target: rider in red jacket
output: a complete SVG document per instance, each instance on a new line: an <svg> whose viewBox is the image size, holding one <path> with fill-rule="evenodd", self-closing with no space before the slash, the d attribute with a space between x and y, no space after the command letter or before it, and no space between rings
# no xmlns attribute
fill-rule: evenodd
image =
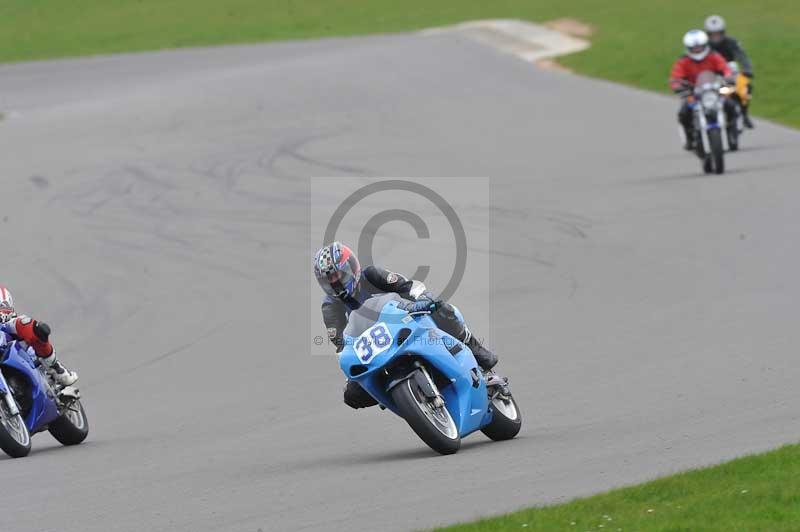
<svg viewBox="0 0 800 532"><path fill-rule="evenodd" d="M78 374L65 368L56 357L55 350L49 339L52 330L46 323L32 319L24 315L18 315L14 306L13 298L9 290L4 286L0 285L0 348L14 340L20 340L29 346L37 356L39 360L56 382L64 386L73 385L78 379Z"/></svg>
<svg viewBox="0 0 800 532"><path fill-rule="evenodd" d="M693 127L691 110L688 105L687 97L691 94L690 90L694 85L700 72L711 71L727 78L732 77L732 72L723 56L711 50L708 37L705 32L698 30L691 30L684 35L683 43L687 53L680 57L673 65L670 80L670 87L677 93L681 94L683 101L678 113L678 120L683 127L686 137L686 150L693 150ZM726 107L730 103L726 101Z"/></svg>

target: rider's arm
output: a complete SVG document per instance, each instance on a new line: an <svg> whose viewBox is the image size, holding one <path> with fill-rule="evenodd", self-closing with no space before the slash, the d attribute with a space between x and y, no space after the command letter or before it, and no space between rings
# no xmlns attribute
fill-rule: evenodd
<svg viewBox="0 0 800 532"><path fill-rule="evenodd" d="M753 71L752 64L748 56L743 49L737 39L732 37L728 37L730 49L732 50L735 61L738 63L743 74L749 77L753 77Z"/></svg>
<svg viewBox="0 0 800 532"><path fill-rule="evenodd" d="M4 331L4 327L8 324L2 324L0 327L0 349L2 349L13 341L13 337L9 334Z"/></svg>
<svg viewBox="0 0 800 532"><path fill-rule="evenodd" d="M684 63L683 58L679 58L673 65L669 81L670 87L673 91L678 92L685 89L687 82L687 75Z"/></svg>
<svg viewBox="0 0 800 532"><path fill-rule="evenodd" d="M344 346L343 336L343 332L347 324L347 317L344 305L338 300L331 298L326 298L322 304L322 308L323 320L326 326L328 339L336 348L337 353L341 351Z"/></svg>
<svg viewBox="0 0 800 532"><path fill-rule="evenodd" d="M415 299L409 294L413 286L413 281L402 275L380 267L374 266L369 266L363 269L363 275L367 282L381 292L388 293L392 292L397 293L403 297L409 299Z"/></svg>
<svg viewBox="0 0 800 532"><path fill-rule="evenodd" d="M724 57L720 54L714 52L711 57L714 63L714 70L719 74L726 78L730 78L734 75L732 71Z"/></svg>

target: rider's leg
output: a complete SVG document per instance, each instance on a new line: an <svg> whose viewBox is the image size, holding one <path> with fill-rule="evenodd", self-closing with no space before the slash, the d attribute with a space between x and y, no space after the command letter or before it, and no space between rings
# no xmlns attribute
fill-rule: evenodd
<svg viewBox="0 0 800 532"><path fill-rule="evenodd" d="M748 82L747 89L747 98L742 99L742 104L741 106L743 118L743 122L746 128L753 129L754 125L749 116L749 107L751 99L752 89L752 85Z"/></svg>
<svg viewBox="0 0 800 532"><path fill-rule="evenodd" d="M467 327L464 319L458 308L448 302L434 312L432 316L437 326L445 332L456 338L467 345L473 353L479 366L485 370L491 369L498 361L497 356L483 346Z"/></svg>
<svg viewBox="0 0 800 532"><path fill-rule="evenodd" d="M740 74L737 78L736 83L736 94L740 102L740 106L742 111L742 115L744 126L750 130L754 127L749 115L749 105L752 95L752 84L750 78L744 74Z"/></svg>
<svg viewBox="0 0 800 532"><path fill-rule="evenodd" d="M63 386L68 386L73 384L78 380L78 376L76 372L68 370L56 357L55 349L49 357L40 357L40 360L54 380Z"/></svg>
<svg viewBox="0 0 800 532"><path fill-rule="evenodd" d="M678 113L678 120L683 128L685 139L684 149L688 150L694 150L694 142L693 119L692 114L687 102L683 101Z"/></svg>
<svg viewBox="0 0 800 532"><path fill-rule="evenodd" d="M749 104L747 105L742 105L741 110L742 108L742 113L743 123L745 127L749 129L753 129L754 125L752 121L749 116Z"/></svg>
<svg viewBox="0 0 800 532"><path fill-rule="evenodd" d="M43 365L56 382L64 386L68 386L75 383L78 379L77 373L68 370L57 360L55 349L49 340L51 333L50 326L46 323L32 319L26 316L20 316L13 321L14 335L22 339L32 348Z"/></svg>
<svg viewBox="0 0 800 532"><path fill-rule="evenodd" d="M344 391L344 403L354 409L371 407L378 404L376 400L362 387L355 381L348 380L345 384Z"/></svg>

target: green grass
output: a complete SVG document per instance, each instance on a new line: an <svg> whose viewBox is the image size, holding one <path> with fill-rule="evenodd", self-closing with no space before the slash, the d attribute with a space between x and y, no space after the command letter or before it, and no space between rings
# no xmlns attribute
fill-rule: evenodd
<svg viewBox="0 0 800 532"><path fill-rule="evenodd" d="M619 530L633 532L693 532L712 531L727 532L800 531L800 445L790 445L768 453L745 457L717 466L688 472L556 506L529 509L496 518L440 529L442 532L525 531L613 532Z"/></svg>
<svg viewBox="0 0 800 532"><path fill-rule="evenodd" d="M564 64L582 73L664 92L670 65L680 52L680 37L690 27L700 25L705 15L719 10L728 20L733 34L740 37L754 61L757 75L754 113L800 127L800 70L795 62L800 53L800 7L796 0L728 0L724 2L704 0L569 0L177 0L0 0L0 62L191 46L404 31L474 19L504 17L543 21L566 16L578 18L598 28L591 50L562 59Z"/></svg>

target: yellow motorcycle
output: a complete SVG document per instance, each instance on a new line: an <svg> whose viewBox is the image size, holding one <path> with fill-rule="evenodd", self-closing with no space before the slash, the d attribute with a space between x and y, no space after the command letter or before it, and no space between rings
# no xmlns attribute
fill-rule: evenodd
<svg viewBox="0 0 800 532"><path fill-rule="evenodd" d="M727 146L730 151L737 151L740 143L739 137L744 131L742 115L743 116L742 108L749 104L751 97L749 86L749 79L739 71L737 62L730 62L729 67L734 74L735 78L735 84L727 84L720 87L720 95L730 101L733 105L735 112L733 119L729 121L726 128Z"/></svg>

